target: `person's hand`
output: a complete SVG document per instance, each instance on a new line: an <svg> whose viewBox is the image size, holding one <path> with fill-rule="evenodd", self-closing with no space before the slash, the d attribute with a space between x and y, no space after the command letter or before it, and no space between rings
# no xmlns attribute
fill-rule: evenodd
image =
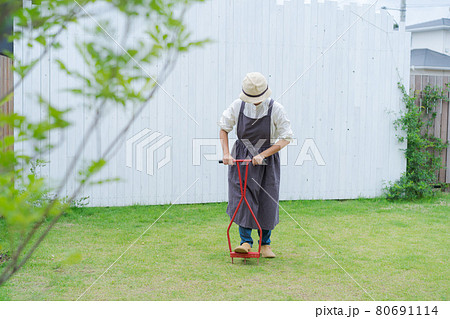
<svg viewBox="0 0 450 319"><path fill-rule="evenodd" d="M223 157L223 164L226 165L234 165L235 163L235 159L229 154L225 154Z"/></svg>
<svg viewBox="0 0 450 319"><path fill-rule="evenodd" d="M265 157L263 155L259 154L255 156L252 159L252 163L255 167L255 165L260 165L262 164Z"/></svg>

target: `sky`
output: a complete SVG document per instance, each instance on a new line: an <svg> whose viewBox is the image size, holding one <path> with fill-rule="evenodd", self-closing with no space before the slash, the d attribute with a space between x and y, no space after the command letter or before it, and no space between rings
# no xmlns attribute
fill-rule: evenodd
<svg viewBox="0 0 450 319"><path fill-rule="evenodd" d="M450 0L406 0L406 26L427 21L443 18L450 18ZM400 8L401 0L379 0L376 4L377 11L384 6L388 8L398 9ZM371 4L376 0L331 0L337 2L340 4L346 4L351 2ZM400 20L400 11L396 10L387 10L394 18L398 23ZM320 2L325 2L322 0L317 0Z"/></svg>

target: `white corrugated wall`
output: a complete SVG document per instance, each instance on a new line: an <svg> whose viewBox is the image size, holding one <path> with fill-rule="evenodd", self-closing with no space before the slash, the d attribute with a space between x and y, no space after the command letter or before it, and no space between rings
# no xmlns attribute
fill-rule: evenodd
<svg viewBox="0 0 450 319"><path fill-rule="evenodd" d="M220 114L239 94L242 79L247 72L258 71L266 75L273 92L273 97L286 107L297 141L284 149L281 185L281 199L319 199L373 197L381 194L384 181L396 180L405 169L405 160L392 123L402 108L401 95L397 85L399 79L409 88L409 52L410 34L392 30L393 20L385 11L376 14L374 6L354 4L340 8L333 2L304 4L300 1L286 1L280 6L276 0L214 0L194 6L188 13L187 22L196 39L209 37L213 42L200 49L181 55L174 70L157 95L127 134L127 139L146 129L162 134L146 145L140 144L150 133L133 143L133 167L126 166L126 140L120 142L117 153L95 179L120 177L122 181L84 189L80 196L89 196L89 205L97 206L148 204L214 202L227 200L226 168L215 161L222 155L217 140L219 130L217 124ZM56 57L68 62L69 66L83 71L81 60L74 52L73 40L86 37L81 27L71 29L61 37L64 49L49 52L15 94L15 110L39 119L43 114L32 98L32 93L40 92L57 105L75 107L68 118L75 123L67 132L53 134L52 141L61 139L63 145L46 155L50 163L40 170L56 183L62 176L92 116L83 106L88 104L88 99L76 100L63 90L69 86L68 79L52 62ZM113 104L109 112L83 154L83 161L94 158L100 148L104 149L125 122L129 115ZM152 175L146 172L146 149L156 147ZM144 149L143 171L136 170L136 148ZM27 48L17 41L14 51L20 56L26 56ZM64 194L70 194L76 184L74 174L68 181ZM158 170L158 166L168 154L171 160ZM171 137L160 148L155 146L165 136ZM118 22L118 16L112 15L110 20ZM321 156L314 156L314 145ZM40 55L35 49L30 56ZM25 144L16 147L31 147Z"/></svg>

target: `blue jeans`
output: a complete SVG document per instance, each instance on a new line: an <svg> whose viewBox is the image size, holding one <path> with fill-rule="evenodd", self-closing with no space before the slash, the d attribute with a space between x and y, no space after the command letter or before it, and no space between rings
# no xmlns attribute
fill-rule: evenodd
<svg viewBox="0 0 450 319"><path fill-rule="evenodd" d="M251 228L247 228L239 226L239 232L241 239L241 245L245 242L249 243L251 247L253 244L253 240L251 236L252 230ZM262 233L262 240L261 245L269 245L271 241L270 239L271 231L272 230L264 230L263 228ZM258 235L260 235L259 229L258 231Z"/></svg>

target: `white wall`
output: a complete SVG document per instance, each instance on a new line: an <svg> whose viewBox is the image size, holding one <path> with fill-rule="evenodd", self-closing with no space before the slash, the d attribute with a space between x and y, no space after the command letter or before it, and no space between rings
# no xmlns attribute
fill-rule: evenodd
<svg viewBox="0 0 450 319"><path fill-rule="evenodd" d="M310 68L279 101L284 105L292 122L298 145L287 146L287 165L282 166L281 199L317 199L373 197L381 194L383 182L397 179L405 169L405 160L392 123L402 107L397 81L402 80L407 89L409 85L410 33L391 31L393 22L384 10L377 14L374 7L364 14L363 21L357 19L368 7L354 4L339 11L335 2L303 4L299 1L285 1L283 5L277 5L275 0L217 0L198 5L189 12L187 21L196 38L210 37L216 42L182 55L173 73L163 86L167 94L161 90L129 132L127 138L147 128L171 137L170 141L156 151L155 162L163 160L167 147L171 152L171 161L166 165L151 175L126 166L125 140L118 145L118 152L98 178L119 177L124 181L85 189L83 195L90 197L90 205L113 205L179 203L227 201L226 168L203 157L204 153L214 153L214 146L202 147L201 165L193 166L193 160L199 156L192 149L194 139L217 139L219 129L216 123L221 113L239 94L242 79L247 71L259 71L267 76L275 98L279 97L304 71ZM69 85L67 77L60 73L51 61L57 57L68 61L69 65L83 71L80 58L72 54L72 40L83 38L82 28L75 28L63 36L63 45L68 45L67 49L51 52L49 57L42 60L31 76L16 92L16 110L35 117L43 116L28 94L40 91L58 105L78 106L69 117L76 124L65 133L56 134L51 138L64 140L64 144L47 156L50 163L40 171L55 181L60 179L80 140L90 117L89 112L80 106L89 102L88 99L74 100L66 93L58 92ZM84 161L91 158L110 141L129 115L111 104L109 117L102 123L96 139L89 144L83 154ZM313 156L301 165L295 165L304 143L312 140L322 155L325 165L319 165ZM313 65L313 61L353 24L349 31ZM25 55L26 48L19 41L14 48L19 55ZM69 193L76 185L72 176L64 193ZM177 201L177 199L198 177L199 181ZM198 125L179 107L178 103L197 121ZM216 159L221 156L218 148Z"/></svg>
<svg viewBox="0 0 450 319"><path fill-rule="evenodd" d="M425 69L414 69L412 66L411 70L410 75L424 75L443 76L450 76L450 70L443 70L429 69L423 68Z"/></svg>
<svg viewBox="0 0 450 319"><path fill-rule="evenodd" d="M445 44L446 36L447 31L441 30L433 30L429 31L417 32L412 32L411 39L411 49L415 49L426 48L433 50L437 52L449 54L445 52L445 47L449 48L450 43Z"/></svg>
<svg viewBox="0 0 450 319"><path fill-rule="evenodd" d="M443 48L442 53L449 55L450 55L450 30L444 30L443 39L444 37Z"/></svg>

